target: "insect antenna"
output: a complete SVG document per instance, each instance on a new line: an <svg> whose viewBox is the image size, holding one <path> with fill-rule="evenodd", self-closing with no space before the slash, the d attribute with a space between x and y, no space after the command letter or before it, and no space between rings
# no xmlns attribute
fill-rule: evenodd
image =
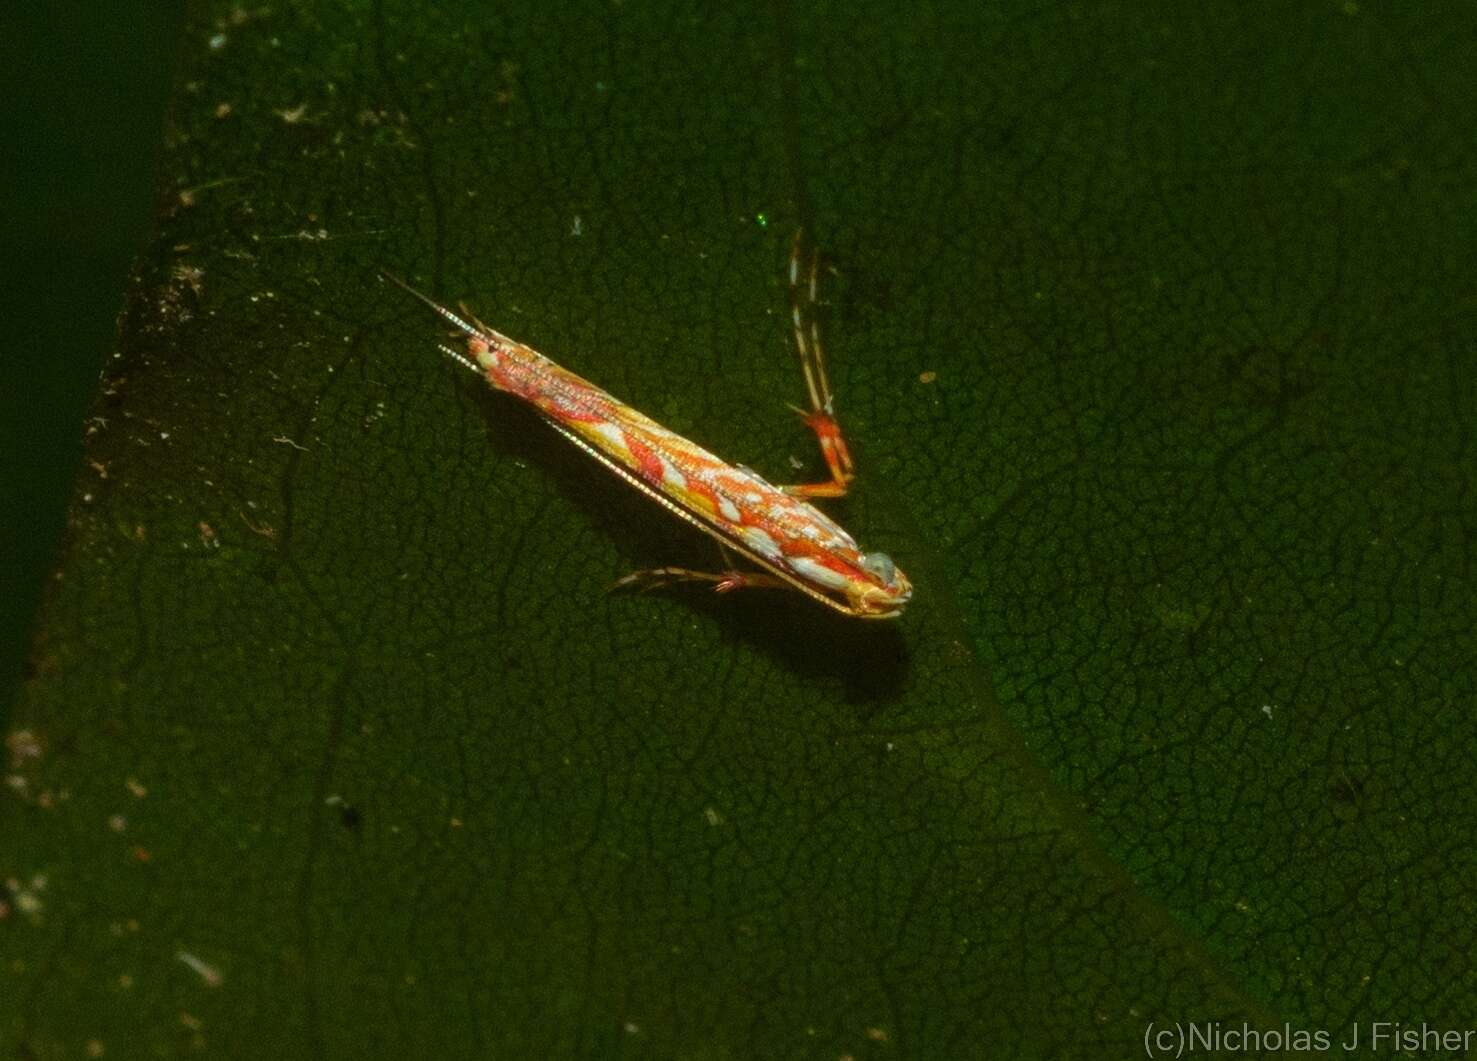
<svg viewBox="0 0 1477 1061"><path fill-rule="evenodd" d="M380 270L379 274L382 278L395 284L425 304L438 314L453 324L465 333L471 335L479 335L479 330L444 306L435 301L403 280L384 270Z"/></svg>
<svg viewBox="0 0 1477 1061"><path fill-rule="evenodd" d="M438 349L447 356L470 370L480 375L483 373L478 365L465 355L444 344L438 344Z"/></svg>

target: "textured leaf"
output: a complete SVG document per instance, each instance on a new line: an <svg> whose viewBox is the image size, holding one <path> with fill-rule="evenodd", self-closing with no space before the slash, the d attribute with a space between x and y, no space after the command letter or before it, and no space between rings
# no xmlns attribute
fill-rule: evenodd
<svg viewBox="0 0 1477 1061"><path fill-rule="evenodd" d="M190 38L167 165L174 192L105 393L72 534L9 744L0 846L8 919L0 924L0 1033L26 1057L106 1056L895 1057L1137 1057L1149 1021L1329 1031L1390 1019L1461 1028L1474 1003L1471 833L1473 270L1470 13L1457 9L1045 6L723 10L626 3L582 10L225 9ZM826 325L841 413L863 465L859 496L835 509L866 545L894 553L918 589L900 624L857 624L787 595L605 594L608 583L637 566L716 563L711 547L436 354L437 323L374 277L381 264L413 277L731 459L783 478L814 446L783 405L799 398L782 273L789 233L804 222L833 259Z"/></svg>

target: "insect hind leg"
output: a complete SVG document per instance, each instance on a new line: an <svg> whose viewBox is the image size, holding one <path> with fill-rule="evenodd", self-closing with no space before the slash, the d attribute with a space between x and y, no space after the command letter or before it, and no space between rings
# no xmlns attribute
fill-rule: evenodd
<svg viewBox="0 0 1477 1061"><path fill-rule="evenodd" d="M820 263L820 252L807 238L803 228L797 231L793 240L789 268L789 291L794 337L806 384L810 409L794 409L814 434L831 475L831 481L780 487L786 493L800 497L840 497L846 494L855 475L853 459L834 414L834 399L826 372L817 312Z"/></svg>

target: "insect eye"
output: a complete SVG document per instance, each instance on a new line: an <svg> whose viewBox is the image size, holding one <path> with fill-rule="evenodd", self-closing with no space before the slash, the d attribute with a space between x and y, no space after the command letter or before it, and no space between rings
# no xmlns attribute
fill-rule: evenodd
<svg viewBox="0 0 1477 1061"><path fill-rule="evenodd" d="M888 555L880 552L873 552L862 555L861 564L862 568L879 579L885 584L891 584L894 578L896 570L895 564Z"/></svg>

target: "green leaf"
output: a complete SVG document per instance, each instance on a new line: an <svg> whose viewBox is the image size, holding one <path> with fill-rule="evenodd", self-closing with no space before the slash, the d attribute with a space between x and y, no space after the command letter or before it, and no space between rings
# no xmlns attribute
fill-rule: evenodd
<svg viewBox="0 0 1477 1061"><path fill-rule="evenodd" d="M1461 1030L1473 1009L1472 631L1474 242L1468 12L1329 5L1299 8L959 5L889 8L478 7L221 8L189 38L166 161L169 194L71 514L70 542L11 732L0 824L0 1036L25 1058L144 1055L795 1058L1141 1057L1146 1028L1195 1022L1203 1035L1373 1033L1376 1020ZM435 352L442 326L374 275L382 265L473 311L726 457L784 479L814 445L784 405L800 398L782 275L791 231L805 223L830 257L825 327L840 412L863 476L836 516L911 574L917 595L898 624L849 622L791 594L605 593L632 568L716 563L709 545Z"/></svg>

